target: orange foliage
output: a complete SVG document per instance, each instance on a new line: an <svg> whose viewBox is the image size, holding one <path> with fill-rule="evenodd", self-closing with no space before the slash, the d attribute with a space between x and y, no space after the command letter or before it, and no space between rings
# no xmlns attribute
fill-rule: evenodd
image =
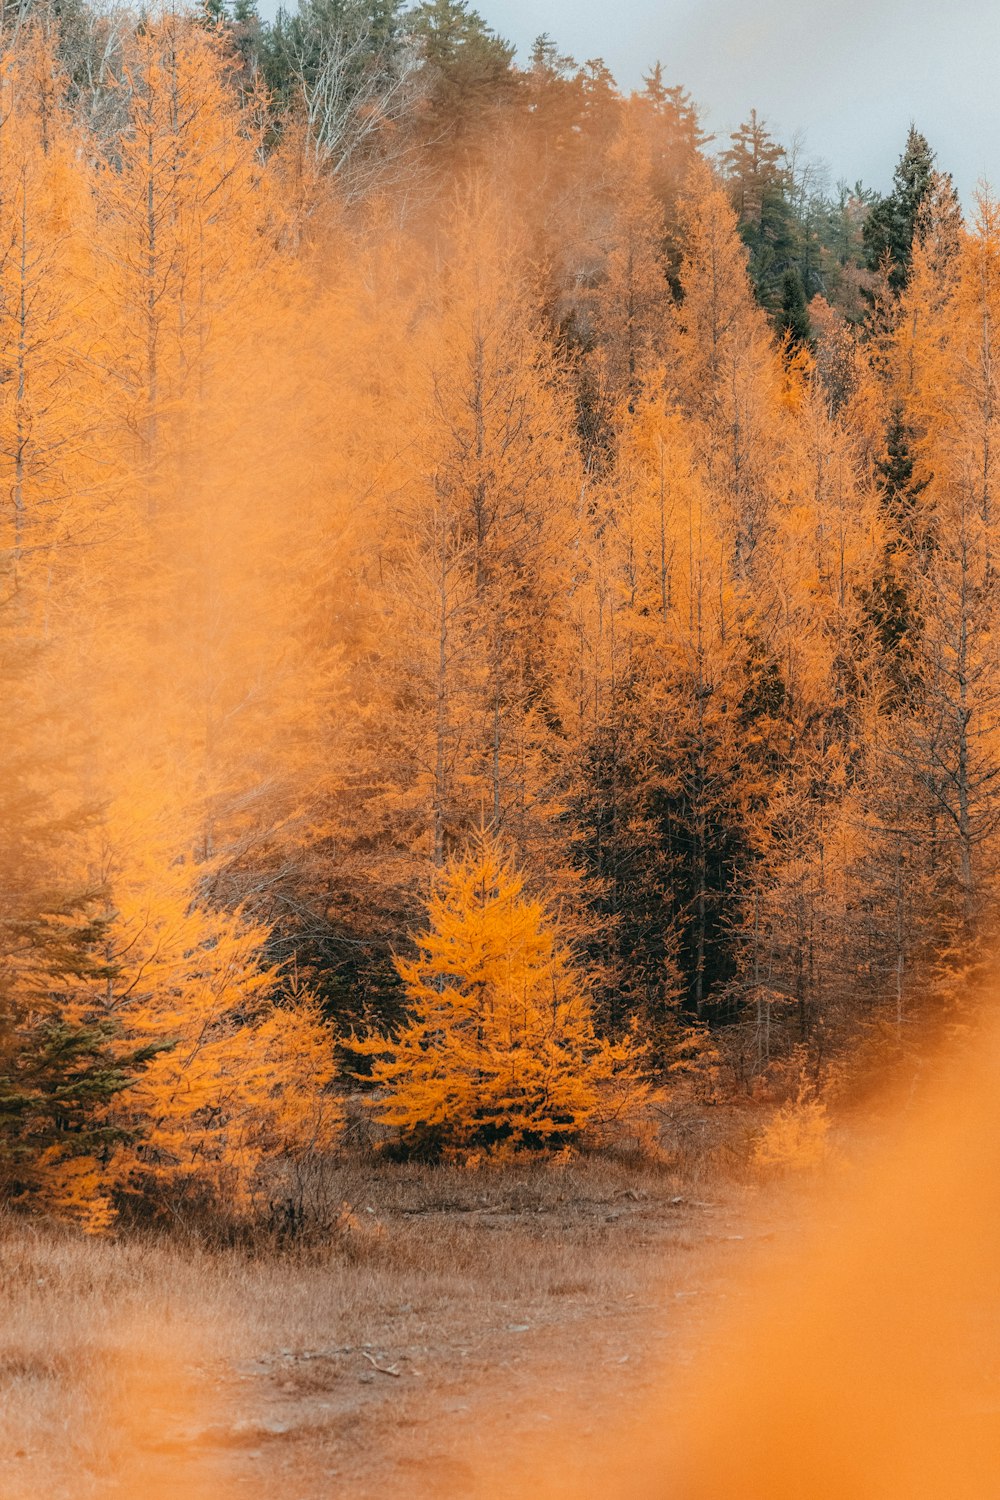
<svg viewBox="0 0 1000 1500"><path fill-rule="evenodd" d="M555 922L541 902L525 895L523 881L492 837L483 834L470 854L447 865L427 906L431 926L417 937L418 957L397 962L412 1014L394 1035L362 1039L353 1046L374 1058L370 1075L378 1090L372 1107L377 1118L418 1148L506 1143L515 1147L549 1145L605 1130L622 1110L641 1103L640 1053L631 1039L613 1043L596 1036L584 978L575 968Z"/></svg>
<svg viewBox="0 0 1000 1500"><path fill-rule="evenodd" d="M816 353L787 357L755 297L736 214L703 158L691 108L655 74L642 97L621 101L600 69L568 78L543 48L525 91L552 119L559 150L543 163L541 116L511 129L421 191L378 174L392 156L389 124L348 192L302 122L270 131L267 101L246 95L225 28L169 13L113 31L87 108L60 69L56 23L25 22L0 54L0 198L10 209L0 256L1 669L21 707L5 767L4 971L11 1014L114 1024L120 1049L160 1048L108 1111L135 1136L99 1174L104 1185L205 1174L243 1198L269 1154L337 1136L332 1044L312 998L348 1025L394 1013L393 948L414 925L432 871L455 873L476 826L488 821L508 851L491 875L531 1001L516 1052L525 1100L468 1122L475 1067L455 1017L456 1079L428 1074L426 1113L449 1131L543 1138L590 1129L631 1016L666 1073L679 1033L726 1025L718 1053L758 1080L797 1043L836 1049L886 1003L902 1027L912 975L936 970L940 992L960 998L991 920L1000 874L1000 677L996 669L998 214L988 196L963 226L947 179L934 177L921 212L908 286L881 299L862 338L815 301ZM408 968L407 1058L381 1086L430 1066L425 1036L434 985ZM566 988L558 1044L537 1030L543 971ZM561 1103L543 1106L535 1073L551 1043ZM304 979L298 1001L283 992L293 956ZM67 930L88 957L69 973ZM37 879L17 872L30 844Z"/></svg>

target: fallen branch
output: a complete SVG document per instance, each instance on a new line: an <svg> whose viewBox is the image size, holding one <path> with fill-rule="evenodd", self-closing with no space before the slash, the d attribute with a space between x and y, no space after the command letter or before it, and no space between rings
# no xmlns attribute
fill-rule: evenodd
<svg viewBox="0 0 1000 1500"><path fill-rule="evenodd" d="M400 1379L402 1372L397 1368L379 1364L373 1356L362 1349L361 1354L373 1367L377 1372Z"/></svg>

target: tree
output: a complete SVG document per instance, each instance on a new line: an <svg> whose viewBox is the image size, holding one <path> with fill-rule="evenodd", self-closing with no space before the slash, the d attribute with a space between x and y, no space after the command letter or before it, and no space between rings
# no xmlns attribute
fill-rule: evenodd
<svg viewBox="0 0 1000 1500"><path fill-rule="evenodd" d="M798 246L798 233L790 196L792 181L785 150L772 137L754 110L749 117L731 136L729 146L719 158L739 225L740 233L749 250L749 271L759 302L773 314L779 314L783 305L785 275L795 267Z"/></svg>
<svg viewBox="0 0 1000 1500"><path fill-rule="evenodd" d="M897 402L892 409L886 440L886 451L877 461L880 500L883 512L884 540L881 564L862 596L866 615L874 633L886 687L886 705L896 708L917 690L920 671L921 622L917 597L919 590L917 575L927 564L933 543L933 517L922 512L921 497L929 480L917 478L914 472L913 433L906 424L902 404Z"/></svg>
<svg viewBox="0 0 1000 1500"><path fill-rule="evenodd" d="M333 1036L309 993L301 993L267 956L268 930L242 912L213 909L203 896L210 870L176 854L178 829L153 823L137 790L126 806L112 808L103 830L103 856L110 897L105 917L105 977L91 992L86 1013L90 1025L114 1025L127 1045L150 1059L136 1085L103 1113L108 1128L119 1133L122 1144L106 1157L100 1181L119 1205L142 1203L153 1215L197 1199L245 1213L253 1204L262 1166L280 1155L335 1147L343 1112L334 1089Z"/></svg>
<svg viewBox="0 0 1000 1500"><path fill-rule="evenodd" d="M781 411L781 369L764 312L755 303L747 269L747 253L740 238L736 213L703 165L692 172L682 204L683 253L680 276L683 299L678 311L674 374L681 403L693 418L697 457L703 463L729 532L736 574L751 575L756 551L770 529L773 501L774 456Z"/></svg>
<svg viewBox="0 0 1000 1500"><path fill-rule="evenodd" d="M606 152L606 171L612 182L606 235L607 257L604 277L593 297L594 320L600 346L598 384L610 403L634 400L665 346L670 317L669 298L663 255L665 232L663 213L651 189L651 167L647 145L634 114L625 114L622 128Z"/></svg>
<svg viewBox="0 0 1000 1500"><path fill-rule="evenodd" d="M677 199L699 151L712 140L700 128L698 110L687 91L679 85L668 85L664 82L662 66L657 61L648 75L643 75L643 89L632 98L646 127L650 147L651 185L671 226L675 223Z"/></svg>
<svg viewBox="0 0 1000 1500"><path fill-rule="evenodd" d="M225 841L234 804L245 826L245 798L261 783L260 746L243 731L273 686L279 642L271 609L279 607L272 579L283 558L275 526L287 523L289 495L252 456L258 441L247 407L268 399L258 351L271 347L276 316L289 326L290 263L278 246L290 219L277 206L278 174L260 163L260 124L225 85L227 62L216 39L178 16L143 29L129 62L130 119L117 145L119 166L102 177L102 210L97 238L100 272L90 311L96 325L95 344L116 399L105 398L98 425L117 521L105 534L114 584L104 595L96 690L105 694L102 711L117 733L103 771L114 789L119 763L131 768L154 746L175 751L187 770L172 783L187 813L197 801L200 851L210 858Z"/></svg>
<svg viewBox="0 0 1000 1500"><path fill-rule="evenodd" d="M857 181L852 187L845 180L839 180L832 195L824 196L816 206L816 232L819 243L819 271L820 287L807 286L807 294L820 293L839 314L853 324L861 324L870 310L869 289L873 274L867 270L863 236L864 224L872 204L878 200L878 194Z"/></svg>
<svg viewBox="0 0 1000 1500"><path fill-rule="evenodd" d="M387 523L371 535L368 577L379 580L372 606L384 623L367 661L383 714L370 755L379 794L370 804L371 815L393 833L392 844L439 863L464 842L485 811L533 872L563 864L558 820L562 740L559 707L562 632L581 476L570 441L569 405L531 300L519 244L504 243L494 207L474 203L455 220L449 267L439 280L439 305L424 312L421 343L401 420L411 437L404 473L390 491ZM509 297L516 283L525 288L521 297Z"/></svg>
<svg viewBox="0 0 1000 1500"><path fill-rule="evenodd" d="M4 121L4 148L0 158L0 194L9 211L0 250L0 486L6 498L0 523L0 560L5 586L20 592L19 608L37 621L65 614L77 595L81 569L70 565L70 558L96 543L105 498L92 430L99 389L91 356L87 316L81 316L91 286L93 225L89 188L76 163L82 141L61 101L65 82L40 24L27 25L17 50L0 58L0 106Z"/></svg>
<svg viewBox="0 0 1000 1500"><path fill-rule="evenodd" d="M79 801L81 760L94 749L83 733L80 705L65 696L52 644L40 646L16 596L0 603L0 684L5 702L16 705L0 746L0 1188L8 1200L80 1220L89 1229L105 1227L109 1210L102 1165L132 1134L109 1120L109 1112L170 1038L163 1036L152 1046L127 1044L115 1016L92 1014L91 995L113 981L114 967L108 952L108 891L89 869L86 853L99 810Z"/></svg>
<svg viewBox="0 0 1000 1500"><path fill-rule="evenodd" d="M408 28L420 47L424 63L430 76L430 91L425 128L431 143L441 142L447 147L465 138L477 138L500 106L510 101L518 82L512 68L514 46L497 35L467 0L422 0L408 15Z"/></svg>
<svg viewBox="0 0 1000 1500"><path fill-rule="evenodd" d="M863 226L863 243L868 266L874 272L887 265L889 286L895 292L900 292L908 280L913 241L918 226L922 204L932 185L935 155L925 137L911 123L904 150L894 171L892 192L873 203Z"/></svg>
<svg viewBox="0 0 1000 1500"><path fill-rule="evenodd" d="M573 812L580 830L577 846L585 872L584 890L600 921L588 948L604 1016L620 1025L623 1012L638 1014L657 1061L667 1065L678 1026L689 1016L703 1022L721 1013L735 968L732 935L746 868L756 857L750 830L768 800L768 779L775 777L785 706L784 668L774 642L776 602L763 580L774 568L773 550L751 589L735 571L724 493L714 486L704 447L703 406L685 411L661 375L617 415L614 467L597 493L581 550L585 569L575 591L574 649L579 696L572 763L575 770Z"/></svg>
<svg viewBox="0 0 1000 1500"><path fill-rule="evenodd" d="M50 1015L13 1024L7 1010L0 1042L0 1182L6 1199L20 1207L42 1208L58 1217L76 1221L91 1232L106 1228L114 1218L105 1171L106 1161L126 1143L135 1143L135 1134L108 1119L123 1093L136 1085L145 1067L169 1042L132 1049L122 1048L118 1027L112 1021L90 1024L75 1023Z"/></svg>
<svg viewBox="0 0 1000 1500"><path fill-rule="evenodd" d="M782 277L781 292L781 305L776 324L778 335L787 337L790 350L809 348L811 341L811 325L802 282L797 270L787 269Z"/></svg>
<svg viewBox="0 0 1000 1500"><path fill-rule="evenodd" d="M397 960L411 1014L394 1035L368 1037L352 1044L360 1054L372 1057L373 1113L382 1124L397 1129L409 1148L422 1151L505 1143L518 1148L538 1148L573 1141L608 1124L627 1105L635 1105L640 1095L639 1056L630 1038L612 1044L595 1033L585 977L577 969L557 923L542 902L525 894L523 879L493 835L483 833L466 855L451 860L441 874L428 904L429 928L417 936L417 957Z"/></svg>
<svg viewBox="0 0 1000 1500"><path fill-rule="evenodd" d="M916 612L921 620L917 694L893 749L926 792L929 807L940 821L938 859L948 861L955 942L973 949L990 908L1000 826L1000 682L992 646L1000 600L1000 578L995 561L998 551L996 366L1000 336L1000 215L989 196L978 204L977 222L957 254L937 261L938 295L930 297L928 250L918 245L903 306L919 297L924 323L912 337L903 319L899 329L908 393L903 415L916 431L917 484L907 456L898 453L894 464L904 484L897 501L922 561L912 572Z"/></svg>
<svg viewBox="0 0 1000 1500"><path fill-rule="evenodd" d="M554 40L546 33L541 33L533 42L523 86L528 115L527 126L540 157L546 158L571 152L578 137L582 103L580 71L573 57L560 53Z"/></svg>
<svg viewBox="0 0 1000 1500"><path fill-rule="evenodd" d="M401 171L416 172L417 118L426 93L417 50L404 34L400 0L309 0L290 15L280 8L274 24L264 33L263 76L275 96L271 114L287 148L300 149L303 168L335 177L343 201L358 203Z"/></svg>
<svg viewBox="0 0 1000 1500"><path fill-rule="evenodd" d="M675 517L688 497L682 436L653 395L647 393L614 411L614 463L592 494L580 543L581 569L573 591L572 652L568 662L574 697L564 716L572 734L570 811L575 833L574 852L584 874L583 893L595 920L584 941L602 1023L615 1034L630 1015L637 1018L657 1064L686 986L678 954L685 923L679 909L680 861L664 824L668 795L675 787L678 750L674 701L667 702L673 661L664 637L675 594ZM652 450L648 472L639 449L644 436Z"/></svg>

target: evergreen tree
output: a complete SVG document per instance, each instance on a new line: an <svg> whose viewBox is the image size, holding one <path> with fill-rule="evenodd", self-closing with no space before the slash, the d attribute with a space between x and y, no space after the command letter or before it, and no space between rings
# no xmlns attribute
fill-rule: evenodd
<svg viewBox="0 0 1000 1500"><path fill-rule="evenodd" d="M898 293L905 285L908 278L914 237L917 231L921 208L933 182L935 155L925 137L911 124L903 153L894 171L893 190L873 204L864 224L863 239L867 264L873 272L888 264L889 288Z"/></svg>
<svg viewBox="0 0 1000 1500"><path fill-rule="evenodd" d="M777 321L777 330L780 336L787 336L790 349L809 348L811 341L811 325L801 278L797 270L790 268L784 274L782 281L782 293L781 306Z"/></svg>
<svg viewBox="0 0 1000 1500"><path fill-rule="evenodd" d="M921 516L919 505L921 495L927 487L928 479L916 477L913 450L914 433L906 422L903 404L897 401L893 406L886 436L885 453L878 460L877 469L883 506L895 532L904 538L921 554L926 554L932 542L928 519Z"/></svg>
<svg viewBox="0 0 1000 1500"><path fill-rule="evenodd" d="M712 139L701 130L697 108L688 91L679 85L668 85L664 82L662 64L657 61L648 75L643 75L643 88L635 98L652 116L656 123L653 139L652 163L654 183L664 201L665 209L676 195L695 153Z"/></svg>
<svg viewBox="0 0 1000 1500"><path fill-rule="evenodd" d="M430 86L426 127L431 142L479 135L498 107L512 98L518 83L512 66L514 46L496 34L476 9L470 8L467 0L422 0L407 16L408 29L420 46Z"/></svg>
<svg viewBox="0 0 1000 1500"><path fill-rule="evenodd" d="M841 316L853 324L861 324L870 310L870 298L865 294L870 275L866 268L866 255L864 245L864 224L872 204L878 200L878 194L857 182L852 186L841 179L832 196L823 197L816 207L816 232L819 243L819 285L807 290L820 293Z"/></svg>
<svg viewBox="0 0 1000 1500"><path fill-rule="evenodd" d="M631 101L638 125L645 130L648 146L649 168L649 189L659 204L663 218L663 256L668 276L675 293L679 290L678 276L681 248L678 227L678 203L685 182L699 153L711 140L701 129L697 108L685 89L665 84L661 65L658 61L643 81L643 88Z"/></svg>
<svg viewBox="0 0 1000 1500"><path fill-rule="evenodd" d="M542 33L534 41L529 59L529 65L523 84L527 109L527 123L537 148L544 156L571 151L576 141L576 131L582 111L582 97L579 67L571 56L560 53L554 40L546 33Z"/></svg>
<svg viewBox="0 0 1000 1500"><path fill-rule="evenodd" d="M0 1188L9 1199L80 1217L92 1228L101 1224L98 1159L131 1135L109 1122L109 1107L171 1038L163 1036L155 1046L128 1046L114 1014L94 1015L90 1003L95 990L104 992L113 979L114 965L108 949L108 892L87 877L85 849L96 812L73 800L78 763L64 752L78 726L67 704L53 699L51 654L25 638L22 619L8 600L0 608L0 685L4 702L19 706L9 719L0 748Z"/></svg>
<svg viewBox="0 0 1000 1500"><path fill-rule="evenodd" d="M42 1207L60 1217L76 1219L90 1230L105 1227L111 1216L103 1164L125 1145L135 1143L139 1136L112 1118L120 1096L136 1086L143 1071L158 1054L172 1046L169 1040L136 1049L122 1046L120 1028L113 1019L88 1023L61 1019L58 1015L24 1017L17 1024L8 1009L0 1022L0 1185L8 1201L24 1206ZM81 942L80 963L72 979L85 979L94 961Z"/></svg>
<svg viewBox="0 0 1000 1500"><path fill-rule="evenodd" d="M790 197L792 181L785 150L771 135L754 110L730 137L730 144L719 158L737 217L741 236L749 251L749 271L759 303L777 317L783 306L786 273L794 266L798 250L798 229Z"/></svg>
<svg viewBox="0 0 1000 1500"><path fill-rule="evenodd" d="M903 404L899 400L892 406L884 453L878 458L876 470L884 540L879 567L861 596L868 628L872 631L885 683L885 705L891 711L910 701L919 687L921 621L918 600L918 574L926 568L933 546L933 519L919 503L929 480L916 478L912 446L914 435L906 420Z"/></svg>

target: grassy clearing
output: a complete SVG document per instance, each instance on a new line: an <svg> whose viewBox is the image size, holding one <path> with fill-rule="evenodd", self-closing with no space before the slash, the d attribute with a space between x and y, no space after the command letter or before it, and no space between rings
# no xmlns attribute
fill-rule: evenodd
<svg viewBox="0 0 1000 1500"><path fill-rule="evenodd" d="M481 1399L495 1410L499 1390L521 1427L534 1421L533 1390L544 1368L546 1388L567 1392L584 1370L603 1391L610 1368L652 1337L652 1309L672 1285L695 1293L704 1262L741 1214L740 1190L691 1186L668 1172L608 1160L482 1170L356 1164L337 1168L326 1187L343 1207L327 1243L301 1251L253 1253L161 1239L96 1240L10 1219L0 1239L0 1276L6 1313L0 1331L0 1493L8 1500L109 1495L266 1495L279 1482L291 1497L319 1494L334 1476L341 1496L367 1495L378 1473L410 1495L458 1492L455 1466Z"/></svg>

